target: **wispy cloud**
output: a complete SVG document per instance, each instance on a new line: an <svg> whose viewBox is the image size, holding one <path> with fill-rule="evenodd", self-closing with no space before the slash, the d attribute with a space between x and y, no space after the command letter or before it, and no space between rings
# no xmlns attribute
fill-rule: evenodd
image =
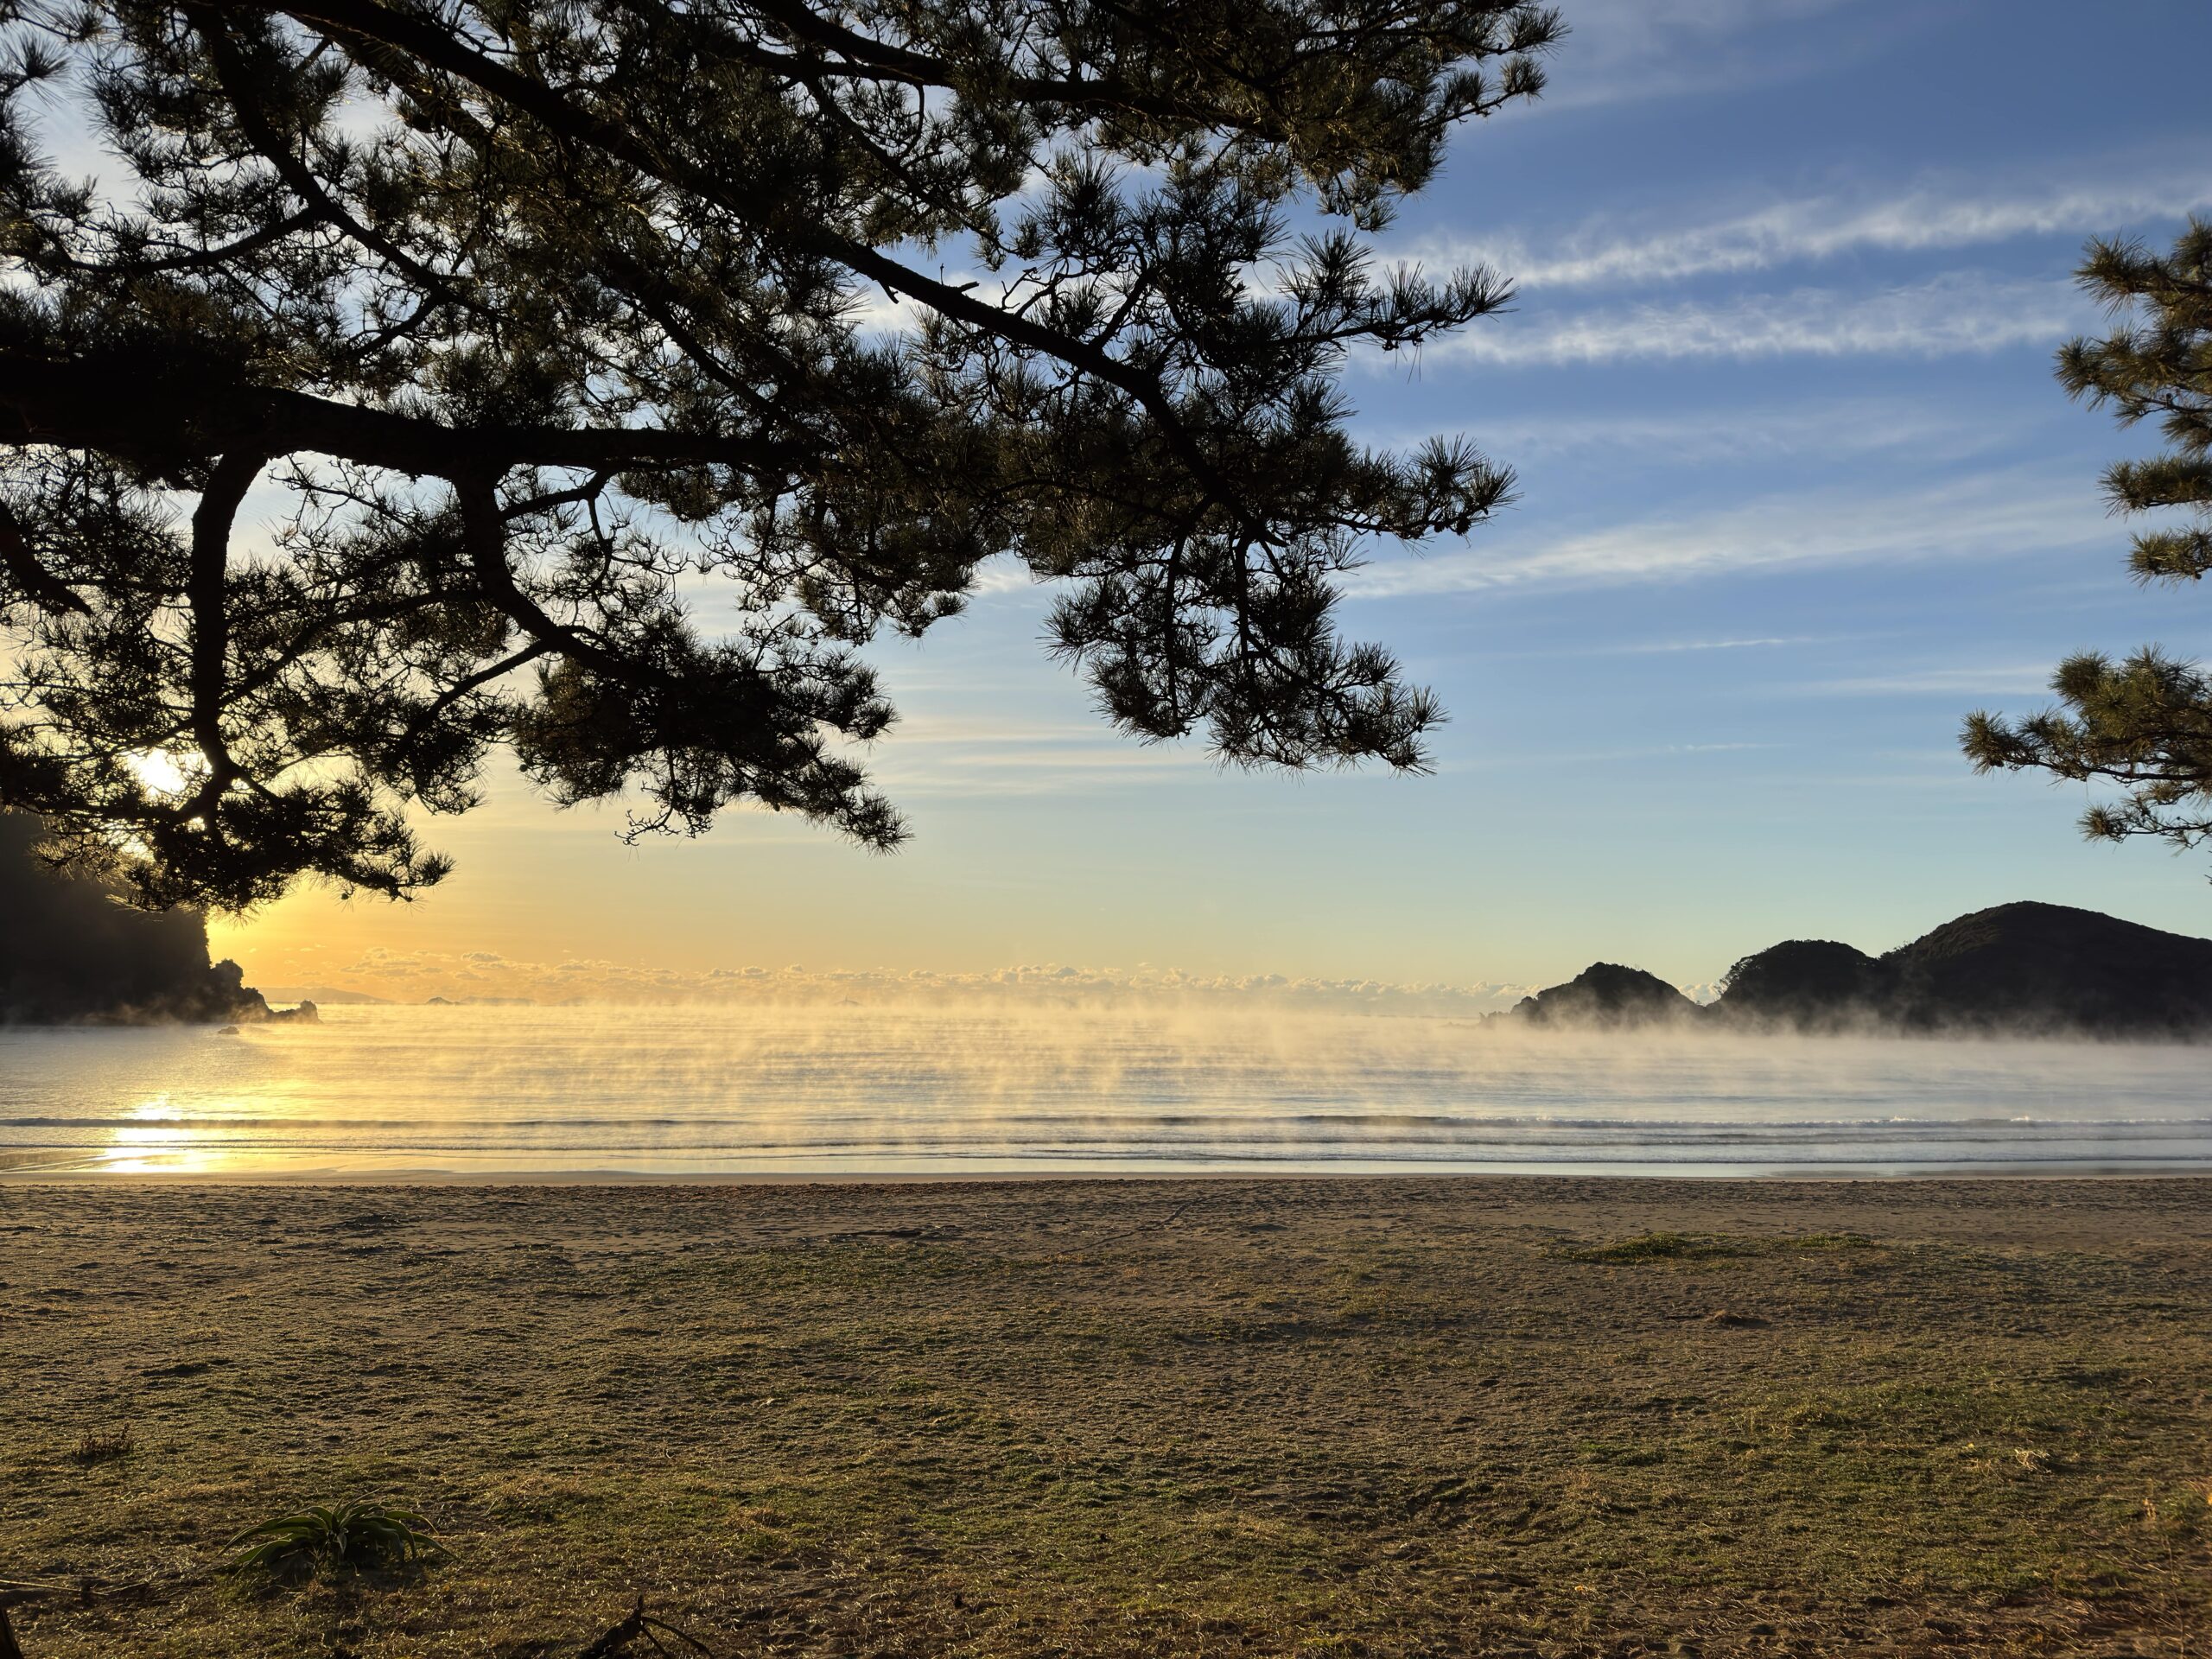
<svg viewBox="0 0 2212 1659"><path fill-rule="evenodd" d="M1569 9L1573 34L1552 65L1551 85L1543 101L1544 111L1618 104L1770 81L1835 65L1837 48L1834 41L1807 40L1803 27L1821 16L1841 10L1850 0L1580 0ZM1882 43L1874 31L1863 31L1855 49L1863 54ZM1943 10L1938 0L1923 0L1930 15Z"/></svg>
<svg viewBox="0 0 2212 1659"><path fill-rule="evenodd" d="M1714 741L1651 744L1592 749L1512 751L1489 747L1454 760L1453 769L1513 775L1549 770L1575 770L1651 761L1663 762L1697 757L1786 749L1794 746L1781 742Z"/></svg>
<svg viewBox="0 0 2212 1659"><path fill-rule="evenodd" d="M1516 236L1483 240L1433 238L1412 243L1404 256L1427 264L1490 264L1508 273L1523 291L1607 287L1645 287L1707 276L1751 273L1865 252L1915 252L1981 246L2031 236L2108 233L2148 219L2166 220L2212 206L2212 191L2201 173L2145 181L2135 166L2124 181L2082 179L2041 189L2005 194L1929 184L1878 198L1826 195L1778 201L1710 222L1623 233L1618 219L1543 243Z"/></svg>
<svg viewBox="0 0 2212 1659"><path fill-rule="evenodd" d="M1030 569L1018 558L1008 555L988 559L978 569L973 589L975 594L986 597L1033 590L1039 584Z"/></svg>
<svg viewBox="0 0 2212 1659"><path fill-rule="evenodd" d="M1054 724L924 715L903 724L892 740L870 752L869 763L887 788L900 798L945 792L968 797L1071 793L1091 788L1120 788L1138 780L1164 781L1216 768L1220 763L1200 745L1136 744L1114 732L1102 721L1094 725Z"/></svg>
<svg viewBox="0 0 2212 1659"><path fill-rule="evenodd" d="M1580 659L1677 655L1776 649L1792 649L1862 640L1880 636L1863 632L1733 638L1645 640L1611 640L1601 643L1530 649L1485 651L1484 657L1491 661Z"/></svg>
<svg viewBox="0 0 2212 1659"><path fill-rule="evenodd" d="M1630 655L1667 654L1797 646L1817 642L1819 636L1777 636L1773 637L1630 643L1607 648L1611 654Z"/></svg>
<svg viewBox="0 0 2212 1659"><path fill-rule="evenodd" d="M2007 469L1940 486L1882 495L1840 488L1789 493L1692 517L1622 524L1524 549L1478 541L1463 550L1432 558L1395 560L1354 572L1344 580L1346 594L1363 599L1390 599L1501 589L1535 590L1673 582L1779 569L2002 556L2094 544L2113 534L2101 504L2088 486L2053 485L2035 473Z"/></svg>
<svg viewBox="0 0 2212 1659"><path fill-rule="evenodd" d="M2049 664L2016 664L1998 665L1942 666L1900 671L1877 675L1810 682L1785 689L1802 695L1852 696L1936 696L1949 697L2032 696L2048 692L2051 669Z"/></svg>
<svg viewBox="0 0 2212 1659"><path fill-rule="evenodd" d="M1792 356L1909 355L1921 357L1983 354L2020 346L2045 347L2094 322L2094 309L2063 283L1994 280L1973 274L1955 274L1872 294L1805 288L1784 295L1753 295L1713 303L1688 302L1528 318L1477 327L1430 350L1427 360L1469 361L1509 366L1616 364L1627 360L1747 359Z"/></svg>
<svg viewBox="0 0 2212 1659"><path fill-rule="evenodd" d="M1832 464L1837 458L1906 454L1919 463L1959 461L2007 447L2034 426L2044 411L1974 410L1971 414L1923 395L1908 399L1866 397L1716 407L1691 404L1631 416L1599 410L1546 416L1517 416L1510 412L1484 423L1481 435L1485 448L1521 466L1551 457L1601 452L1613 467L1624 459L1668 466L1804 455ZM1432 426L1382 429L1376 441L1390 447L1407 448L1431 435Z"/></svg>

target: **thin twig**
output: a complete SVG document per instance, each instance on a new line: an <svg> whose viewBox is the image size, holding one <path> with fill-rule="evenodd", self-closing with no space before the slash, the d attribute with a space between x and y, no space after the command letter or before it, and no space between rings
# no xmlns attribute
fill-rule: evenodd
<svg viewBox="0 0 2212 1659"><path fill-rule="evenodd" d="M630 1612L590 1643L580 1654L577 1659L607 1659L626 1650L641 1637L658 1653L665 1655L669 1652L658 1638L664 1633L706 1659L715 1659L712 1650L694 1636L645 1612L644 1597L641 1592ZM10 1659L10 1656L0 1651L0 1659Z"/></svg>
<svg viewBox="0 0 2212 1659"><path fill-rule="evenodd" d="M0 1580L0 1608L15 1604L60 1598L71 1598L86 1605L101 1599L112 1599L157 1591L179 1591L207 1582L213 1574L206 1570L158 1576L108 1585L89 1578L70 1580ZM5 1650L0 1648L0 1659L8 1659Z"/></svg>
<svg viewBox="0 0 2212 1659"><path fill-rule="evenodd" d="M696 1637L660 1619L648 1616L645 1621L650 1631L656 1631L669 1636L707 1659L715 1659L712 1650Z"/></svg>
<svg viewBox="0 0 2212 1659"><path fill-rule="evenodd" d="M605 1659L623 1650L645 1630L644 1597L641 1593L632 1611L622 1619L607 1630L582 1650L578 1659Z"/></svg>

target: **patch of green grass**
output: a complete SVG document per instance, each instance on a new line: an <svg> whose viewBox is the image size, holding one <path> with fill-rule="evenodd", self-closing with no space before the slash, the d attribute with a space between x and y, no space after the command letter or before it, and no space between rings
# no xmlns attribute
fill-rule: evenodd
<svg viewBox="0 0 2212 1659"><path fill-rule="evenodd" d="M1872 1248L1873 1241L1866 1235L1850 1232L1824 1232L1821 1233L1784 1235L1764 1242L1766 1249L1780 1251L1827 1251Z"/></svg>
<svg viewBox="0 0 2212 1659"><path fill-rule="evenodd" d="M1597 1244L1567 1247L1563 1253L1571 1261L1611 1264L1627 1264L1661 1260L1705 1260L1797 1252L1813 1253L1870 1248L1872 1241L1861 1234L1837 1232L1780 1235L1769 1236L1654 1231Z"/></svg>
<svg viewBox="0 0 2212 1659"><path fill-rule="evenodd" d="M1567 1249L1565 1252L1569 1260L1592 1263L1627 1264L1661 1260L1705 1259L1738 1255L1743 1253L1734 1242L1715 1236L1654 1231L1602 1244Z"/></svg>

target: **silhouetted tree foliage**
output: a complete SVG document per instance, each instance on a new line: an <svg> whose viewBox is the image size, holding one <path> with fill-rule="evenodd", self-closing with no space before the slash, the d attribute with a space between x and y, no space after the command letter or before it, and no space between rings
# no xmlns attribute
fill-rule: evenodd
<svg viewBox="0 0 2212 1659"><path fill-rule="evenodd" d="M2105 339L2073 340L2058 353L2057 377L2071 396L2112 410L2124 425L2156 416L2170 447L2164 455L2113 465L2103 481L2114 510L2133 514L2177 509L2186 518L2135 535L2130 567L2140 582L2199 582L2212 569L2212 223L2195 219L2169 254L2160 256L2132 241L2094 241L2078 275L2083 286L2126 319ZM2012 722L1982 711L1968 716L1962 744L1977 769L2040 769L2069 781L2107 780L2122 786L2117 800L2092 806L2082 822L2090 838L2116 840L2149 834L2189 848L2212 837L2212 675L2153 645L2118 662L2092 652L2067 658L2051 681L2062 707Z"/></svg>
<svg viewBox="0 0 2212 1659"><path fill-rule="evenodd" d="M1339 639L1332 582L1372 538L1465 533L1501 504L1510 478L1460 441L1380 454L1351 442L1338 375L1349 352L1413 348L1505 302L1497 276L1376 270L1363 239L1434 174L1454 124L1535 94L1559 19L1534 3L1166 0L1003 5L963 0L325 0L295 6L0 1L0 184L10 281L0 291L0 594L10 713L0 733L0 802L43 814L56 852L110 862L146 902L250 906L304 875L400 896L442 875L405 814L468 808L488 748L511 743L527 773L563 804L631 792L637 828L698 828L734 801L801 812L880 848L904 832L844 746L882 734L893 715L855 648L885 628L914 635L959 609L983 560L1005 553L1065 587L1048 638L1087 673L1114 724L1143 740L1201 733L1232 762L1420 767L1438 709L1382 649ZM82 178L68 135L98 135L111 177Z"/></svg>

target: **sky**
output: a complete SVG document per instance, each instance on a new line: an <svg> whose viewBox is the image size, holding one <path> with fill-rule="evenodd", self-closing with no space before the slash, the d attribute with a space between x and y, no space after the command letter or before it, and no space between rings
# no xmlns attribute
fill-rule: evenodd
<svg viewBox="0 0 2212 1659"><path fill-rule="evenodd" d="M406 906L307 891L213 935L256 982L414 996L538 984L682 985L744 975L1052 973L1464 986L1553 983L1602 958L1706 987L1739 957L1786 938L1836 938L1878 952L1961 913L2018 899L2082 906L2182 932L2212 936L2212 868L2156 845L2086 845L2075 828L2085 795L2029 777L1974 778L1955 746L1967 709L2037 708L2051 665L2075 649L2212 648L2202 594L2133 587L2097 474L2157 441L2066 401L2050 374L2054 347L2101 321L2069 281L2087 237L2120 232L2169 241L2191 208L2212 211L2212 111L2201 95L2212 9L2191 0L1567 0L1573 30L1541 102L1464 130L1443 175L1381 239L1385 259L1491 263L1517 279L1516 308L1420 356L1354 365L1345 383L1370 442L1464 433L1521 476L1518 502L1464 541L1381 547L1348 583L1346 632L1387 642L1450 710L1429 778L1224 772L1198 746L1141 747L1114 735L1039 642L1050 590L995 580L964 617L874 653L904 718L872 758L916 838L881 857L790 817L731 812L705 838L623 844L620 809L556 811L502 767L479 812L426 826L459 868L442 887Z"/></svg>

